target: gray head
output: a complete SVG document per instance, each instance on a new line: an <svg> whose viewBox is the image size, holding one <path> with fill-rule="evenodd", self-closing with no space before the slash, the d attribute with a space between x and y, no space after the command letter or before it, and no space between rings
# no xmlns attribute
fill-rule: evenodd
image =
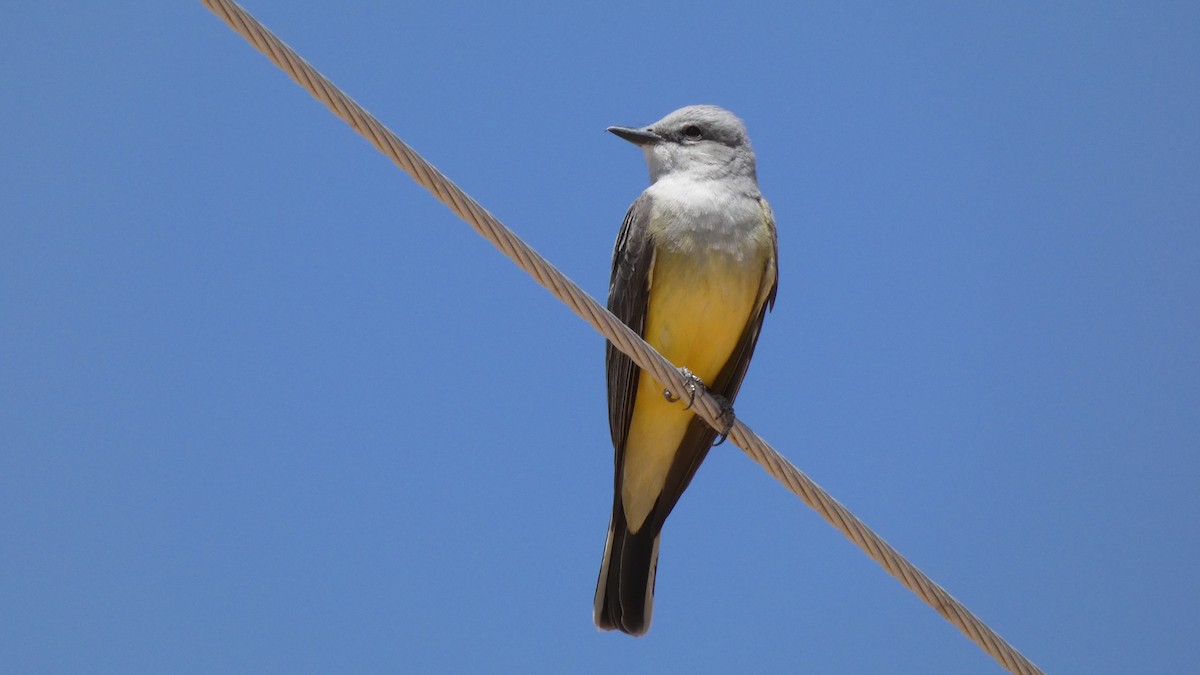
<svg viewBox="0 0 1200 675"><path fill-rule="evenodd" d="M641 147L646 157L652 183L669 174L683 173L697 179L712 179L728 177L742 177L755 180L755 159L743 122L732 113L720 107L709 105L693 105L676 110L657 122L641 128L609 127L608 131Z"/></svg>

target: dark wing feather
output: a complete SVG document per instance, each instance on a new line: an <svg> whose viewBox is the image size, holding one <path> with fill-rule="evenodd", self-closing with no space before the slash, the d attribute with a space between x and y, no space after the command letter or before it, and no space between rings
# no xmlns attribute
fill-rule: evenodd
<svg viewBox="0 0 1200 675"><path fill-rule="evenodd" d="M657 530L643 528L636 534L629 530L621 503L621 483L626 445L634 408L640 370L631 359L607 342L606 359L610 429L615 452L613 513L605 559L597 586L595 617L596 625L604 630L619 629L633 635L643 635L648 628L657 555ZM614 248L608 305L608 309L639 335L643 335L649 291L649 278L654 256L647 232L651 210L651 199L643 194L627 212Z"/></svg>
<svg viewBox="0 0 1200 675"><path fill-rule="evenodd" d="M651 210L651 198L643 194L633 204L625 216L614 250L607 308L639 335L643 335L648 295L648 278L653 259L653 249L648 240L647 231ZM621 475L625 443L631 422L640 370L629 358L608 342L606 352L606 361L610 430L616 454L616 476Z"/></svg>

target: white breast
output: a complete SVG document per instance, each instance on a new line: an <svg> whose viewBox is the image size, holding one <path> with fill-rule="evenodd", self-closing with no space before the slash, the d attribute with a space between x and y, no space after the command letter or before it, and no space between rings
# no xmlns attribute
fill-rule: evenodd
<svg viewBox="0 0 1200 675"><path fill-rule="evenodd" d="M707 256L733 257L735 265L740 260L762 260L763 233L769 236L753 183L728 181L698 181L681 178L666 177L649 187L646 192L653 199L650 233L658 247L697 257L697 263L703 265Z"/></svg>

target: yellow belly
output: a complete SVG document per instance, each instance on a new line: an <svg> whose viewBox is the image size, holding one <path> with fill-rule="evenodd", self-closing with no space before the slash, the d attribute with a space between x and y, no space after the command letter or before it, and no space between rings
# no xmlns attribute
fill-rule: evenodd
<svg viewBox="0 0 1200 675"><path fill-rule="evenodd" d="M763 265L724 255L715 255L699 261L692 257L658 251L653 265L645 323L644 338L672 363L690 370L708 385L713 383L730 358L759 300L765 270ZM663 488L667 473L694 413L685 409L687 396L683 393L684 402L670 403L663 398L663 386L643 371L638 382L635 407L626 444L622 480L622 498L629 527L633 532L639 530Z"/></svg>

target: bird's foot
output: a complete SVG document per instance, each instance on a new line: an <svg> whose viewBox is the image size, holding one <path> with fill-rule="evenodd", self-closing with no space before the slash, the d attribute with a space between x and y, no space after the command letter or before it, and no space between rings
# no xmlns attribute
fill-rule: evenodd
<svg viewBox="0 0 1200 675"><path fill-rule="evenodd" d="M686 368L679 368L680 372L685 382L685 388L688 393L688 403L684 410L690 409L694 404L699 387L707 387L702 380ZM680 396L676 396L668 389L664 388L663 393L664 398L669 402L673 403L680 400Z"/></svg>
<svg viewBox="0 0 1200 675"><path fill-rule="evenodd" d="M721 412L718 417L723 426L718 439L713 445L713 448L724 443L733 427L736 420L732 404L726 399L719 395L713 394L720 404Z"/></svg>

